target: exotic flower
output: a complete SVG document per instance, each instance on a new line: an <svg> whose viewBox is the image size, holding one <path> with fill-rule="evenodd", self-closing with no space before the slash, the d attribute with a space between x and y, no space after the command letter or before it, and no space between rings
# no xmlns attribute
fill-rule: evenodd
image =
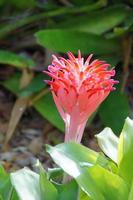
<svg viewBox="0 0 133 200"><path fill-rule="evenodd" d="M116 89L112 86L118 82L110 78L116 74L114 69L107 70L110 65L103 61L99 60L95 60L91 62L92 54L88 56L87 60L84 63L84 58L81 57L81 54L79 50L77 59L71 52L68 52L68 59L61 57L57 58L54 54L53 57L52 65L48 66L48 71L43 71L47 74L53 79L45 81L50 85L54 100L58 110L65 123L66 132L65 133L65 141L73 140L79 142L81 141L83 133L86 123L88 119L91 115L98 107L105 98L109 95L110 91Z"/></svg>

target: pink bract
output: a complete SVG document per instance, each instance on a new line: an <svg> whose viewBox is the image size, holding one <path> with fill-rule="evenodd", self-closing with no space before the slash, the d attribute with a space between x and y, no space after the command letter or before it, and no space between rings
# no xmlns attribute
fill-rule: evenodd
<svg viewBox="0 0 133 200"><path fill-rule="evenodd" d="M58 110L65 123L65 141L73 140L77 142L81 141L83 133L87 120L109 94L114 89L113 85L119 82L110 78L115 75L115 69L108 69L110 65L104 61L99 60L95 60L91 62L92 54L88 56L85 62L83 56L82 58L79 50L77 59L71 52L68 52L68 59L61 57L57 58L54 54L53 57L52 65L48 66L48 71L43 71L47 74L53 79L45 81L50 85L53 97Z"/></svg>

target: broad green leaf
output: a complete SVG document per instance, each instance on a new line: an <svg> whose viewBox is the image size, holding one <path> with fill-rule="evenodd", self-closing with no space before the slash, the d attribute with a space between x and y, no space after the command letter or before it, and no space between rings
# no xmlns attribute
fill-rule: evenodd
<svg viewBox="0 0 133 200"><path fill-rule="evenodd" d="M105 128L104 130L97 135L96 136L98 140L98 143L103 152L110 158L115 162L117 163L118 161L118 144L119 140L115 134L114 134L110 128Z"/></svg>
<svg viewBox="0 0 133 200"><path fill-rule="evenodd" d="M1 50L0 51L0 64L6 64L11 65L15 67L20 68L20 69L26 67L34 67L35 65L35 63L30 59L16 54L12 52Z"/></svg>
<svg viewBox="0 0 133 200"><path fill-rule="evenodd" d="M52 96L50 93L47 93L46 95L34 103L34 105L33 105L38 112L45 118L55 126L62 131L64 131L64 123L60 116L59 115L59 114L54 103Z"/></svg>
<svg viewBox="0 0 133 200"><path fill-rule="evenodd" d="M96 163L98 158L99 158L99 154L96 152L80 144L74 143L75 142L70 142L68 143L64 143L57 145L54 147L52 147L48 145L46 146L47 148L48 153L53 152L54 150L54 149L58 151L61 151L62 154L65 154L74 160L76 161L74 162L78 162L94 164Z"/></svg>
<svg viewBox="0 0 133 200"><path fill-rule="evenodd" d="M87 54L90 52L98 54L106 54L115 52L119 52L120 44L115 40L110 40L106 39L102 36L94 35L96 34L89 33L73 30L68 30L62 29L64 30L58 29L52 29L50 30L43 30L36 33L37 40L39 44L43 45L43 46L58 52L66 53L67 51L71 51L76 54L78 53L76 52L80 49L83 54Z"/></svg>
<svg viewBox="0 0 133 200"><path fill-rule="evenodd" d="M29 1L25 0L19 2L16 0L11 0L11 4L16 7L18 8L16 9L20 9L24 10L30 8L35 7L36 4L35 0L27 0Z"/></svg>
<svg viewBox="0 0 133 200"><path fill-rule="evenodd" d="M7 200L5 199L9 200L7 199L11 200L11 196L12 188L10 180L10 178L9 174L7 174L2 166L0 166L0 195L2 200Z"/></svg>
<svg viewBox="0 0 133 200"><path fill-rule="evenodd" d="M49 200L58 200L58 195L56 187L47 179L47 177L46 173L42 167L40 163L39 169L40 171L40 175L39 180L41 192L42 200L44 199Z"/></svg>
<svg viewBox="0 0 133 200"><path fill-rule="evenodd" d="M92 200L86 193L81 190L80 191L80 199L78 200Z"/></svg>
<svg viewBox="0 0 133 200"><path fill-rule="evenodd" d="M124 125L123 129L120 136L119 147L118 155L119 163L119 172L122 177L127 181L130 183L133 181L133 167L132 169L133 161L133 120L132 120L129 118L127 118Z"/></svg>
<svg viewBox="0 0 133 200"><path fill-rule="evenodd" d="M94 163L94 159L91 158L91 152L81 145L71 142L69 143L57 145L56 147L48 147L48 151L55 162L67 173L71 176L74 177L77 182L81 188L91 199L96 200L98 199L103 200L101 199L106 200L106 199L111 200L126 200L128 196L128 187L122 178L115 174L102 167L97 164L96 166ZM87 150L89 155L89 159L88 160L87 158ZM75 151L73 154L73 150ZM93 158L93 154L92 152L92 156ZM87 165L87 159L88 163Z"/></svg>
<svg viewBox="0 0 133 200"><path fill-rule="evenodd" d="M105 198L105 199L110 200L124 200L128 199L129 190L128 186L124 180L117 175L97 165L92 167L91 167L87 169L88 173L92 176L92 180L93 179Z"/></svg>
<svg viewBox="0 0 133 200"><path fill-rule="evenodd" d="M76 16L76 17L71 19L63 20L63 22L57 24L56 28L69 28L82 31L98 34L98 35L103 33L111 29L117 25L123 22L126 18L128 13L128 9L126 7L117 5L118 6L115 6L109 7L103 10L92 12L89 14Z"/></svg>
<svg viewBox="0 0 133 200"><path fill-rule="evenodd" d="M78 200L78 194L79 190L78 192L79 189L77 183L73 180L65 184L55 184L56 187L58 191L59 197L58 195L58 200Z"/></svg>
<svg viewBox="0 0 133 200"><path fill-rule="evenodd" d="M88 161L88 166L92 166L95 161L96 161L96 157L97 153L94 152L94 155L93 152L94 151L89 150L81 145L72 142L70 143L62 144L58 145L55 147L48 146L47 149L48 152L56 163L57 164L68 174L73 177L74 177L77 182L83 191L85 191L88 196L95 200L105 200L99 189L93 180L89 173L85 173L87 172L85 167L82 166L82 163L80 166L80 162L86 162Z"/></svg>
<svg viewBox="0 0 133 200"><path fill-rule="evenodd" d="M125 25L127 29L128 27L130 32L130 28L133 26L133 13L132 9L128 11L128 16L125 21Z"/></svg>
<svg viewBox="0 0 133 200"><path fill-rule="evenodd" d="M60 168L48 168L48 170L47 175L49 179L54 179L60 177L62 177L64 173L62 169Z"/></svg>
<svg viewBox="0 0 133 200"><path fill-rule="evenodd" d="M20 200L44 200L41 198L41 194L39 182L39 175L27 168L26 168L19 170L15 172L10 174L12 184L17 192L18 195Z"/></svg>
<svg viewBox="0 0 133 200"><path fill-rule="evenodd" d="M132 183L129 195L128 200L132 200L133 198L133 183Z"/></svg>
<svg viewBox="0 0 133 200"><path fill-rule="evenodd" d="M121 56L120 55L116 55L112 54L114 55L110 54L112 55L102 55L98 58L104 60L110 64L112 66L110 67L115 67L120 60L121 60Z"/></svg>
<svg viewBox="0 0 133 200"><path fill-rule="evenodd" d="M116 134L119 134L122 129L124 121L127 116L129 116L129 113L130 111L127 96L118 89L115 90L117 91L112 91L111 93L103 103L100 107L99 110L100 117L104 125L111 128Z"/></svg>
<svg viewBox="0 0 133 200"><path fill-rule="evenodd" d="M17 194L17 193L14 188L13 188L10 200L20 200Z"/></svg>

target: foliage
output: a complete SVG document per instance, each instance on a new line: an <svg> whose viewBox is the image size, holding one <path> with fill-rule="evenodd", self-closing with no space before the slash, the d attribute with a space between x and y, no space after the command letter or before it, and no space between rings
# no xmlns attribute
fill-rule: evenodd
<svg viewBox="0 0 133 200"><path fill-rule="evenodd" d="M46 150L51 156L55 162L60 168L56 168L50 169L46 172L38 160L35 166L35 172L27 168L22 169L12 173L10 175L6 173L2 167L0 169L0 194L1 200L7 199L14 200L44 200L42 199L51 200L62 200L66 199L75 200L86 200L84 199L91 200L132 200L133 196L133 173L132 169L133 155L132 149L133 143L133 120L127 118L125 122L124 126L119 138L114 135L113 131L109 128L105 128L100 134L96 135L99 144L104 153L94 151L82 145L73 142L65 143L60 144L54 147L47 145ZM68 174L64 180L70 180L63 183L59 183L63 174L63 171ZM69 176L72 176L71 180ZM108 157L104 156L107 155Z"/></svg>
<svg viewBox="0 0 133 200"><path fill-rule="evenodd" d="M123 93L126 83L126 78L128 75L128 67L131 63L131 47L133 26L132 1L112 1L100 0L94 1L90 0L82 1L69 0L65 1L59 0L58 1L48 0L37 1L33 0L27 1L23 0L21 3L15 0L11 0L9 4L6 0L1 0L0 5L1 14L3 15L1 22L0 37L0 41L6 44L6 41L10 41L12 48L5 45L0 51L0 63L2 67L10 66L15 68L13 76L1 82L1 84L12 92L19 98L28 97L28 102L27 106L33 106L45 118L62 131L64 130L63 123L56 109L46 88L43 84L44 76L42 75L38 75L38 61L35 61L26 48L31 48L35 45L38 49L37 43L45 48L45 51L53 51L62 54L69 50L76 54L79 48L85 56L92 53L97 57L107 60L112 66L116 66L117 75L120 72L121 87L118 91L111 94L101 107L98 112L102 122L106 126L110 126L116 134L119 134L126 116L130 114L129 104L128 102L127 95ZM33 38L33 34L37 42L25 43L25 37ZM26 80L26 84L22 84L22 79ZM115 116L112 112L112 109L115 109ZM51 111L48 113L47 104ZM119 123L116 122L119 117L120 119ZM13 125L15 130L17 124ZM44 65L49 64L44 61ZM22 45L20 39L22 40Z"/></svg>
<svg viewBox="0 0 133 200"><path fill-rule="evenodd" d="M16 101L13 107L10 120L9 125L5 139L5 145L9 142L20 119L28 107L32 106L47 120L63 132L64 125L57 111L47 87L43 80L48 78L39 72L44 70L50 62L49 57L53 53L63 55L67 50L71 51L76 55L79 48L85 57L92 52L96 58L103 59L110 63L112 67L116 67L117 76L116 80L119 79L120 83L116 91L112 92L96 113L100 118L104 126L109 126L96 136L97 140L102 152L96 152L80 144L72 142L64 143L53 146L47 145L46 150L58 167L46 170L44 170L39 160L34 167L34 171L26 168L10 173L5 172L2 166L0 168L0 200L85 200L133 200L133 172L132 168L133 158L133 121L129 118L126 119L123 129L122 128L125 118L131 114L129 105L128 96L127 78L129 74L129 67L133 62L131 57L132 53L133 11L133 4L132 0L120 0L116 1L98 0L56 0L36 0L22 1L12 0L8 1L4 0L0 0L0 10L1 14L0 25L0 41L1 45L0 54L0 68L5 71L9 68L12 68L12 74L7 77L1 77L0 84L16 96ZM37 57L39 50L44 58L41 64ZM121 132L120 137L116 136Z"/></svg>

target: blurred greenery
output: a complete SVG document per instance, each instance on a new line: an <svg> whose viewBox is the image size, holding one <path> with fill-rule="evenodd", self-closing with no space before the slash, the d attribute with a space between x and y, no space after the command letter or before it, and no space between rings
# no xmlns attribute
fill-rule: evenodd
<svg viewBox="0 0 133 200"><path fill-rule="evenodd" d="M51 52L63 54L70 50L76 55L79 48L80 49L84 57L93 52L96 58L104 59L110 62L112 67L116 65L116 72L120 74L120 78L119 79L122 86L110 95L100 108L97 115L99 115L102 123L106 126L110 126L116 134L119 134L125 117L131 113L131 109L129 104L127 92L128 90L126 83L129 72L129 68L132 64L132 50L133 14L133 0L127 0L110 1L106 0L55 0L38 0L20 1L14 0L8 1L4 0L0 0L0 10L1 14L0 25L0 42L1 46L0 55L0 67L6 70L8 66L15 67L14 73L6 77L2 77L1 84L16 95L17 98L24 97L30 97L31 102L28 104L34 106L37 111L45 118L62 131L64 130L63 122L60 117L57 111L50 95L47 90L46 86L43 82L44 76L39 73L48 67L47 66L50 62ZM24 69L34 74L31 81L27 74L25 76L25 80L29 79L28 84L22 87L21 81L24 74ZM38 57L41 53L41 63Z"/></svg>
<svg viewBox="0 0 133 200"><path fill-rule="evenodd" d="M6 173L4 169L0 166L0 200L26 200L44 200L42 199L51 200L77 200L75 199L84 200L132 200L133 194L133 172L132 168L133 156L133 120L127 117L124 124L120 137L117 137L110 128L106 128L101 132L97 136L98 142L100 146L103 153L92 150L80 144L73 142L62 143L55 146L47 145L46 150L50 155L53 160L59 167L58 169L56 168L49 169L46 171L38 160L36 162L34 167L34 171L28 168L24 168L11 173ZM63 181L61 182L62 179L57 179L59 178L59 170L60 172L64 171L67 175ZM49 176L49 171L53 172ZM55 177L58 177L56 180Z"/></svg>

